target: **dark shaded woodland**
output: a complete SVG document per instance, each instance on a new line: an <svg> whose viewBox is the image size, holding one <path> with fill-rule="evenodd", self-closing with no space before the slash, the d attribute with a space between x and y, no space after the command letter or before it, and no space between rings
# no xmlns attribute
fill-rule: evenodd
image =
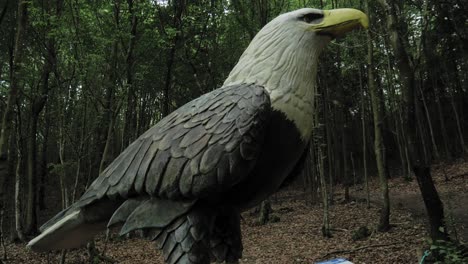
<svg viewBox="0 0 468 264"><path fill-rule="evenodd" d="M250 41L259 29L278 14L303 7L331 8L352 7L363 10L370 15L371 29L336 40L323 53L319 67L315 127L308 162L299 180L311 203L323 203L325 208L332 206L335 185L343 185L346 191L344 199L349 199L348 187L358 183L366 183L369 177L378 177L383 201L378 230L385 231L390 228L387 180L398 175L409 180L416 179L425 198L435 210L429 213L432 228L430 234L433 239L450 239L444 230L443 209L431 180L431 165L441 162L449 162L468 156L468 4L461 0L438 1L434 0L395 1L386 0L310 1L301 0L161 1L118 0L112 1L55 0L1 0L0 5L0 113L2 118L0 141L0 229L2 241L26 241L38 232L38 227L50 216L73 202L111 161L138 136L163 117L185 103L220 86ZM324 226L324 236L329 232L326 220Z"/></svg>

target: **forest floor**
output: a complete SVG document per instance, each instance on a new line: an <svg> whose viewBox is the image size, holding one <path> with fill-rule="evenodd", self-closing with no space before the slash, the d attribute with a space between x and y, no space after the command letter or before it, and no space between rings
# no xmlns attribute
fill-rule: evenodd
<svg viewBox="0 0 468 264"><path fill-rule="evenodd" d="M367 210L365 202L360 197L364 196L363 186L357 185L351 189L351 194L356 200L349 203L343 203L343 190L338 188L335 194L335 202L330 211L330 218L333 230L331 238L324 238L321 233L322 209L319 205L306 205L304 191L289 188L278 193L272 199L273 214L277 221L262 225L257 225L257 216L249 212L244 213L242 224L244 251L241 263L277 263L281 264L298 263L313 263L317 261L341 257L349 259L354 263L417 263L428 243L424 207L415 181L409 182L400 177L390 179L390 185L392 204L391 221L392 227L389 232L383 233L375 231L378 220L378 182L372 181L370 185L372 201L371 208ZM468 226L468 162L460 162L455 164L434 166L433 177L444 202L452 235L456 234L463 241L467 242ZM149 263L163 263L160 253L151 242L136 238L124 239L113 237L106 245L104 234L96 238L96 247L101 251L105 248L105 255L118 263L141 264ZM7 244L8 260L4 263L49 263L58 263L59 254L39 254L26 250L24 244ZM85 249L68 251L66 263L86 263L87 253ZM371 232L370 236L362 240L354 241L351 235L361 226L367 226ZM445 175L449 180L445 181Z"/></svg>
<svg viewBox="0 0 468 264"><path fill-rule="evenodd" d="M468 243L468 162L461 162L448 165L443 163L432 167L433 179L435 183L440 197L444 205L444 211L446 216L446 220L451 236L464 243ZM415 218L419 218L426 221L426 209L416 181L407 182L399 178L389 181L391 207L406 210ZM374 181L369 188L371 191L371 201L377 206L381 204L382 199L378 191L378 183ZM365 191L361 185L353 191L353 197L357 199L365 199Z"/></svg>

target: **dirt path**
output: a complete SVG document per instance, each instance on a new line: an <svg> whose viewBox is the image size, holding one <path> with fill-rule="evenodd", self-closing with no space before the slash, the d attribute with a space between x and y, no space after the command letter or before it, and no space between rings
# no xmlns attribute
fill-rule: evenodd
<svg viewBox="0 0 468 264"><path fill-rule="evenodd" d="M444 210L447 222L449 227L455 227L456 235L462 242L467 243L468 241L468 193L463 193L455 191L453 192L444 192L440 193L441 198L444 205ZM420 194L415 192L390 192L391 207L406 210L410 212L413 217L423 219L427 223L426 217L427 219L426 209L422 198ZM373 203L382 204L382 199L376 194L371 194L371 202ZM355 197L359 199L365 199L365 192L360 192L355 194Z"/></svg>
<svg viewBox="0 0 468 264"><path fill-rule="evenodd" d="M460 194L452 193L442 193L441 198L444 204L444 210L448 226L455 226L459 239L464 242L468 242L468 194L464 193ZM427 218L426 209L420 194L395 194L391 196L393 201L394 206L400 207L409 210L414 217Z"/></svg>

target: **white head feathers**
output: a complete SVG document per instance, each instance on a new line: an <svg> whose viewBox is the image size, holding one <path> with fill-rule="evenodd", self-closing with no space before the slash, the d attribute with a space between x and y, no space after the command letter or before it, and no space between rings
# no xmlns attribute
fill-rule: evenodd
<svg viewBox="0 0 468 264"><path fill-rule="evenodd" d="M270 94L272 107L284 113L286 117L295 123L303 139L308 141L312 130L313 122L313 113L317 66L319 54L332 38L328 36L319 36L313 31L309 29L309 24L303 21L304 14L316 13L320 15L323 11L315 9L306 8L283 14L279 16L266 25L254 38L224 83L225 85L244 83L253 83L263 86Z"/></svg>

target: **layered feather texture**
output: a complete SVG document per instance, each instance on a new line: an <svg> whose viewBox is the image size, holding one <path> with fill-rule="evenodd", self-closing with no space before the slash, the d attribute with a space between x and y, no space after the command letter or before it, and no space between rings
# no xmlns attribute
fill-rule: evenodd
<svg viewBox="0 0 468 264"><path fill-rule="evenodd" d="M220 88L191 101L166 117L141 136L113 161L92 184L81 198L69 208L60 213L43 226L42 230L49 238L66 236L72 230L80 230L81 226L98 224L93 219L99 218L99 228L104 229L103 221L112 225L116 223L123 223L122 234L138 229L153 228L163 228L179 217L187 213L197 200L222 193L248 176L260 152L271 109L268 93L263 87L250 84L242 84ZM57 243L43 235L29 243L32 248L43 250L81 245L83 240L70 246L60 244L61 239L56 239ZM86 210L97 203L108 200L113 202L109 210L97 212Z"/></svg>

